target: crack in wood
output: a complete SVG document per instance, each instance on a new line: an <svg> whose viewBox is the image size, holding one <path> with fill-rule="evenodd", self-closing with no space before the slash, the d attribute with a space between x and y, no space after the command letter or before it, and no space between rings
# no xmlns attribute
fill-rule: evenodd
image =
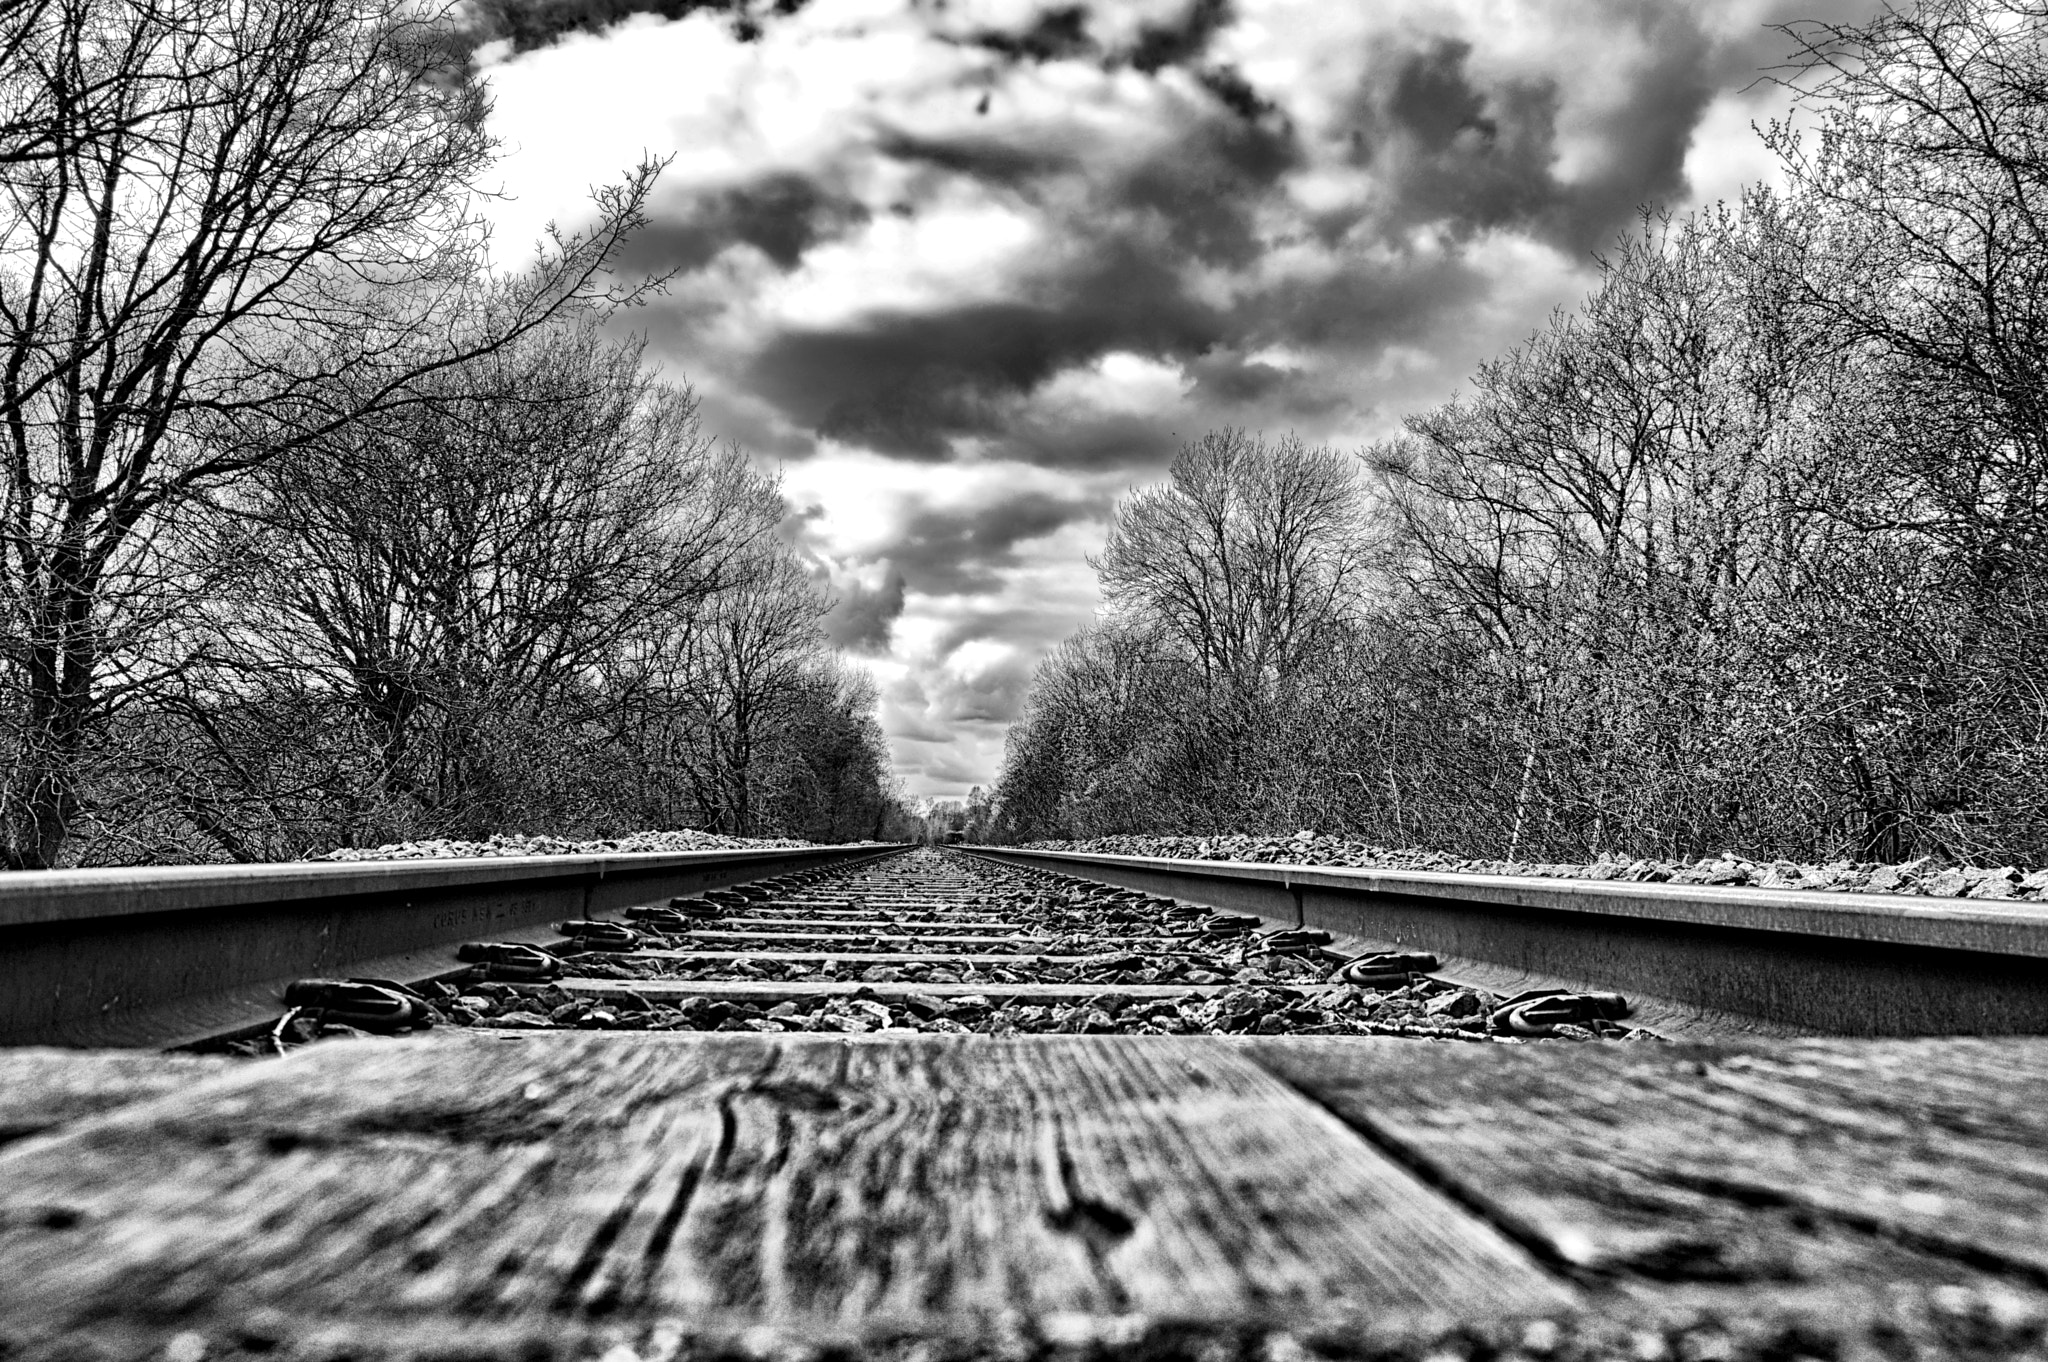
<svg viewBox="0 0 2048 1362"><path fill-rule="evenodd" d="M1579 1243L1567 1235L1548 1232L1491 1198L1363 1112L1327 1101L1311 1087L1296 1084L1284 1073L1274 1071L1274 1078L1351 1129L1365 1142L1428 1187L1507 1238L1549 1273L1579 1286L1602 1285L1613 1276L1605 1265L1592 1262L1593 1245Z"/></svg>
<svg viewBox="0 0 2048 1362"><path fill-rule="evenodd" d="M1108 1262L1109 1255L1136 1231L1137 1220L1123 1209L1092 1196L1082 1187L1078 1167L1058 1116L1049 1114L1041 1122L1038 1147L1045 1220L1056 1231L1076 1238L1086 1252L1095 1276L1114 1310L1121 1312L1130 1309L1129 1293Z"/></svg>
<svg viewBox="0 0 2048 1362"><path fill-rule="evenodd" d="M1978 1271L2023 1281L2037 1288L2048 1289L2048 1267L2000 1252L1987 1245L1918 1229L1881 1215L1862 1212L1820 1199L1803 1197L1785 1188L1719 1176L1695 1174L1676 1169L1662 1169L1658 1175L1669 1184L1746 1207L1796 1212L1847 1230L1895 1244L1932 1257L1947 1259Z"/></svg>

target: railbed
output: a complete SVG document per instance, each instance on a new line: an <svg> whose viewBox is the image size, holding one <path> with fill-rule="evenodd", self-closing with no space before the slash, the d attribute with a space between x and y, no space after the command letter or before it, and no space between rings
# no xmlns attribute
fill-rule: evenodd
<svg viewBox="0 0 2048 1362"><path fill-rule="evenodd" d="M678 875L745 886L669 906L692 920L613 951L576 950L540 925L516 929L563 952L550 983L452 982L446 941L415 952L448 1017L406 1037L283 1042L274 1060L24 1047L0 1057L0 1358L215 1358L832 1362L1413 1360L1417 1362L1727 1362L2036 1355L2048 1342L2048 1038L1650 1040L1547 1039L1533 1043L1483 1010L1354 1038L1254 1033L1230 999L1287 995L1276 1018L1334 997L1398 1011L1470 993L1418 971L1368 989L1308 980L1355 943L1290 940L1325 897L1353 904L1360 887L1279 870L1285 907L1262 922L1204 914L1197 905L1275 908L1269 874L1213 873L1180 903L1101 884L1158 869L1023 870L990 857L833 848L794 870L724 852L660 867L403 865L369 877L394 924L443 933L422 893L512 896L537 871L563 895L541 917L647 904ZM948 1019L1030 1011L1070 1032L1121 1007L1123 1020L1200 1019L1208 1034L972 1034ZM1107 943L1205 965L1274 961L1275 983L1124 981ZM275 888L247 887L235 905L182 901L165 916L278 912ZM813 971L808 982L743 976L746 960ZM148 918L144 900L57 923ZM1047 982L991 987L974 970L1007 967ZM324 913L360 901L333 877Z"/></svg>
<svg viewBox="0 0 2048 1362"><path fill-rule="evenodd" d="M1642 1015L1689 1034L1943 1035L2048 1033L2048 904L1182 859L973 846L961 850L1000 863L1051 870L1151 893L1185 898L1393 948L1430 950L1443 961L1445 974L1500 988L1531 980L1620 989L1640 998Z"/></svg>

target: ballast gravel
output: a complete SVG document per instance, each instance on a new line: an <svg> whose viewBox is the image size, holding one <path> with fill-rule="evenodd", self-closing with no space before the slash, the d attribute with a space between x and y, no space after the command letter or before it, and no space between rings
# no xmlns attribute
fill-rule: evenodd
<svg viewBox="0 0 2048 1362"><path fill-rule="evenodd" d="M974 917L1017 925L1017 931L964 945L921 938L914 906L886 909L897 922L861 923L862 936L804 936L801 928L777 927L773 949L742 955L728 938L758 916L786 920L806 905L777 906L785 887L677 931L651 931L638 922L635 950L563 950L561 976L613 984L604 997L574 992L558 983L496 980L485 966L419 987L431 1024L513 1031L579 1030L795 1033L1396 1036L1442 1041L1521 1044L1524 1040L1659 1039L1649 1032L1604 1017L1528 1028L1501 1019L1511 1001L1407 966L1351 984L1333 980L1347 958L1291 931L1255 930L1258 919L1215 914L1210 909L1036 870L1024 870L920 848L902 860L905 884L935 862L974 882ZM323 1037L362 1033L308 1010L282 1020L271 1037L233 1042L228 1048L253 1057ZM675 993L674 985L712 982L831 985L831 991L773 999ZM803 899L861 905L878 902L873 879L856 884L829 874L804 877ZM1002 985L1070 986L1073 994L1052 999L1005 997ZM1160 996L1133 996L1130 985L1189 989ZM881 960L803 960L802 955L881 955ZM706 960L657 953L704 951L738 957ZM918 955L981 956L985 959L919 960Z"/></svg>
<svg viewBox="0 0 2048 1362"><path fill-rule="evenodd" d="M389 844L373 848L343 848L306 858L313 861L374 861L423 859L498 857L796 848L817 844L790 838L743 838L690 830L636 832L609 839L579 840L539 835L501 834L484 841L425 839Z"/></svg>
<svg viewBox="0 0 2048 1362"><path fill-rule="evenodd" d="M1462 1041L1520 1041L1491 1023L1502 998L1415 972L1396 985L1322 987L1344 957L1324 950L1274 948L1286 938L1259 931L1217 932L1208 909L1057 876L960 859L953 864L983 883L980 908L992 919L1020 923L1033 937L976 943L972 953L1008 957L1001 962L807 962L763 954L732 960L692 961L635 953L586 953L564 960L565 973L626 984L619 997L581 998L554 984L489 983L433 985L436 1006L454 1025L527 1030L558 1029L875 1033L1393 1036ZM891 984L890 997L864 991L763 1002L697 995L657 1002L631 990L632 981L686 982L694 980ZM794 931L775 950L900 955L959 952L883 926L874 936L805 939ZM1103 993L1040 1003L980 994L902 995L902 986L1043 984L1102 985ZM1555 1025L1545 1039L1655 1039L1650 1033L1613 1021ZM1222 986L1217 992L1136 998L1109 990L1129 984ZM683 952L696 947L689 933L645 934L644 947ZM701 924L712 931L744 927L744 913Z"/></svg>

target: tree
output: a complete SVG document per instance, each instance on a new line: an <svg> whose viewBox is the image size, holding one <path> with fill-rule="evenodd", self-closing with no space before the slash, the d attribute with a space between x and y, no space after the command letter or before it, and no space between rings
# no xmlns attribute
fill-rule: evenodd
<svg viewBox="0 0 2048 1362"><path fill-rule="evenodd" d="M1097 568L1110 613L1165 652L1157 664L1180 672L1181 718L1154 730L1146 746L1174 797L1221 820L1280 799L1272 748L1296 713L1297 689L1319 653L1336 644L1356 614L1367 561L1359 539L1365 520L1355 460L1328 448L1312 448L1292 435L1273 443L1226 428L1182 446L1163 485L1137 490L1117 505Z"/></svg>
<svg viewBox="0 0 2048 1362"><path fill-rule="evenodd" d="M2042 553L2048 525L2048 261L2048 5L2038 0L1925 0L1907 12L1888 9L1863 25L1799 24L1784 30L1799 43L1793 82L1820 125L1811 139L1789 124L1774 125L1770 138L1792 182L1792 202L1784 207L1839 264L1825 274L1804 276L1806 300L1845 345L1872 345L1893 363L1890 379L1919 389L1918 412L1965 405L1976 428L1958 447L1955 421L1940 421L1920 439L1911 428L1896 432L1951 529L1979 542L1978 554Z"/></svg>
<svg viewBox="0 0 2048 1362"><path fill-rule="evenodd" d="M427 827L448 835L475 835L560 813L560 801L535 800L534 742L585 726L598 697L595 676L628 640L670 614L691 612L726 583L733 559L747 547L746 512L760 485L738 449L718 446L699 426L693 393L661 380L638 343L605 340L593 315L555 321L479 358L425 375L407 390L414 400L288 450L248 475L221 500L198 547L203 559L236 563L237 579L215 595L210 617L220 697L237 695L252 672L290 679L340 710L375 759L352 803L409 826L416 810Z"/></svg>
<svg viewBox="0 0 2048 1362"><path fill-rule="evenodd" d="M597 196L592 227L553 237L513 298L479 327L475 310L457 306L484 262L485 233L469 209L471 186L492 157L482 90L446 63L449 10L400 0L49 0L0 10L0 276L0 523L12 761L0 788L0 863L17 867L55 864L79 814L79 769L87 744L113 711L156 680L139 653L166 610L157 539L190 500L297 445L314 443L408 396L421 375L493 351L579 297L623 301L634 291L602 281L620 240L637 224L658 167L648 163Z"/></svg>
<svg viewBox="0 0 2048 1362"><path fill-rule="evenodd" d="M814 657L786 707L765 760L755 764L767 770L752 804L762 827L826 843L883 838L895 826L901 812L889 778L887 744L873 713L878 697L872 680L863 672L848 669L831 656Z"/></svg>
<svg viewBox="0 0 2048 1362"><path fill-rule="evenodd" d="M686 635L686 710L696 725L696 741L685 750L684 763L703 824L717 831L749 836L756 831L761 778L769 772L765 761L778 727L787 720L822 641L821 619L828 606L793 555L779 544L762 546L737 581L708 601Z"/></svg>
<svg viewBox="0 0 2048 1362"><path fill-rule="evenodd" d="M1364 572L1356 537L1360 522L1359 488L1351 459L1328 448L1310 448L1291 434L1274 444L1226 428L1181 447L1165 484L1136 491L1117 505L1101 556L1092 559L1110 606L1156 622L1198 666L1206 684L1220 691L1250 695L1287 676L1346 619Z"/></svg>

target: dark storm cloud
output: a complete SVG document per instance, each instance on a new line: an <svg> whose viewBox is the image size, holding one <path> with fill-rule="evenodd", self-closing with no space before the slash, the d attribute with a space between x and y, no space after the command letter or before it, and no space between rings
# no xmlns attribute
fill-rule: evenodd
<svg viewBox="0 0 2048 1362"><path fill-rule="evenodd" d="M1205 56L1214 37L1229 24L1234 10L1228 0L1192 0L1175 20L1143 22L1129 39L1108 44L1093 34L1093 11L1085 4L1060 4L1041 10L1019 29L977 28L953 40L991 53L1013 63L1043 63L1062 60L1091 59L1110 69L1128 67L1150 75L1171 66L1192 66Z"/></svg>
<svg viewBox="0 0 2048 1362"><path fill-rule="evenodd" d="M1439 327L1461 324L1472 305L1480 302L1494 282L1458 253L1425 256L1407 255L1358 262L1327 277L1286 280L1256 294L1240 308L1238 338L1248 346L1283 344L1355 354L1393 343L1412 343L1432 336Z"/></svg>
<svg viewBox="0 0 2048 1362"><path fill-rule="evenodd" d="M1653 58L1631 69L1632 88L1597 131L1603 151L1589 173L1565 182L1554 174L1558 120L1569 76L1484 78L1474 71L1472 42L1440 36L1407 51L1386 53L1358 91L1348 155L1375 174L1385 195L1376 227L1394 232L1421 224L1436 225L1459 237L1494 228L1521 229L1581 258L1610 240L1644 204L1676 199L1687 192L1683 169L1692 134L1722 81L1713 45L1693 15L1679 7L1632 7L1616 13L1615 24L1633 29ZM1347 230L1354 224L1339 222L1322 224Z"/></svg>
<svg viewBox="0 0 2048 1362"><path fill-rule="evenodd" d="M914 590L930 595L954 595L993 590L1000 586L1005 572L1019 563L1018 544L1047 535L1071 523L1100 516L1101 510L1086 499L1066 498L1035 492L1022 492L999 503L966 511L923 509L905 521L889 551L890 562Z"/></svg>
<svg viewBox="0 0 2048 1362"><path fill-rule="evenodd" d="M1023 656L1013 656L970 677L943 676L932 687L934 692L928 712L932 719L949 725L980 724L1002 725L1014 720L1021 711L1036 664Z"/></svg>
<svg viewBox="0 0 2048 1362"><path fill-rule="evenodd" d="M1604 128L1607 154L1596 172L1560 194L1559 206L1544 223L1544 235L1562 248L1585 253L1601 249L1629 224L1642 205L1672 202L1689 192L1683 168L1693 133L1724 79L1711 42L1683 7L1662 8L1645 6L1630 12L1656 58L1639 69L1629 97Z"/></svg>
<svg viewBox="0 0 2048 1362"><path fill-rule="evenodd" d="M463 9L467 36L473 46L496 40L508 41L515 53L541 48L573 33L596 34L641 14L675 21L701 12L728 16L736 37L750 41L759 37L765 24L801 11L808 0L468 0Z"/></svg>
<svg viewBox="0 0 2048 1362"><path fill-rule="evenodd" d="M1086 5L1059 5L1042 11L1023 27L1013 30L982 28L965 35L960 41L1013 61L1045 62L1076 57L1093 57L1100 54L1101 48L1089 33L1089 11Z"/></svg>
<svg viewBox="0 0 2048 1362"><path fill-rule="evenodd" d="M1004 451L1038 466L1082 469L1129 468L1166 463L1179 442L1176 433L1153 413L1042 413L1036 410L1021 415L1005 432Z"/></svg>
<svg viewBox="0 0 2048 1362"><path fill-rule="evenodd" d="M1058 174L1072 173L1082 168L1072 149L1023 146L989 134L938 136L919 135L899 128L885 128L875 137L874 150L889 159L999 187L1024 187Z"/></svg>
<svg viewBox="0 0 2048 1362"><path fill-rule="evenodd" d="M880 653L886 651L890 640L890 628L905 608L905 578L893 566L885 575L881 587L870 590L857 583L834 590L837 601L823 622L827 637L834 646L861 653Z"/></svg>
<svg viewBox="0 0 2048 1362"><path fill-rule="evenodd" d="M1031 664L1020 662L986 672L948 693L941 714L948 722L1007 724L1020 714L1030 686L1032 669Z"/></svg>
<svg viewBox="0 0 2048 1362"><path fill-rule="evenodd" d="M1187 294L1178 271L1128 242L1110 241L1085 270L1055 281L1042 300L981 304L923 312L894 312L870 316L852 328L785 332L769 340L753 358L746 382L798 423L833 437L906 457L939 460L949 457L951 436L1004 432L1018 400L1060 371L1116 349L1180 356L1197 355L1229 331L1229 320Z"/></svg>
<svg viewBox="0 0 2048 1362"><path fill-rule="evenodd" d="M1048 602L976 611L944 627L934 636L933 649L937 655L946 656L964 644L980 640L1006 641L1025 644L1031 656L1040 657L1061 639L1072 632L1076 623L1071 602Z"/></svg>
<svg viewBox="0 0 2048 1362"><path fill-rule="evenodd" d="M864 204L829 190L812 179L792 173L780 172L690 199L678 216L654 221L630 237L621 255L622 264L630 270L654 273L697 270L733 245L750 245L784 270L794 268L812 245L841 236L867 222L872 214Z"/></svg>
<svg viewBox="0 0 2048 1362"><path fill-rule="evenodd" d="M1552 82L1514 81L1483 89L1472 81L1467 68L1473 45L1463 40L1440 38L1391 60L1388 76L1362 85L1349 140L1350 159L1376 173L1384 199L1375 229L1394 233L1420 223L1448 224L1460 235L1498 226L1531 223L1554 208L1559 193L1549 171L1560 95ZM1349 231L1356 218L1328 224Z"/></svg>
<svg viewBox="0 0 2048 1362"><path fill-rule="evenodd" d="M1078 428L1052 440L1027 412L1030 396L1055 375L1120 351L1186 365L1198 397L1219 406L1268 406L1277 420L1308 420L1345 404L1324 385L1237 357L1262 346L1335 347L1358 354L1420 339L1470 306L1488 285L1454 246L1485 230L1522 231L1582 260L1624 228L1639 204L1681 194L1687 141L1720 78L1711 44L1684 10L1633 6L1615 11L1653 56L1630 66L1635 87L1597 137L1604 152L1570 184L1555 177L1562 79L1478 73L1470 41L1382 33L1363 57L1343 156L1373 175L1372 199L1303 223L1339 256L1330 273L1287 277L1221 303L1203 285L1217 274L1252 271L1277 245L1270 213L1281 179L1317 155L1279 106L1282 97L1206 60L1212 38L1230 17L1226 4L1200 3L1109 45L1086 6L1046 7L1015 28L953 37L1016 64L1084 60L1158 74L1178 65L1194 75L1207 100L1178 85L1184 116L1156 155L1091 163L1082 146L879 124L870 151L921 173L914 201L962 180L988 188L1041 215L1060 249L999 301L871 313L831 328L785 329L767 336L747 361L742 380L799 429L900 457L945 461L960 437L978 437L1040 465L1093 468L1157 456L1157 441L1133 441L1128 430ZM787 268L816 242L860 225L841 200L790 177L697 211L648 253L681 262L704 258L723 240L750 240ZM1422 225L1445 232L1450 250L1418 254L1408 235Z"/></svg>
<svg viewBox="0 0 2048 1362"><path fill-rule="evenodd" d="M1167 152L1091 176L1066 152L1037 152L984 141L885 134L875 150L937 173L995 183L1053 215L1060 230L1058 258L1037 277L1016 281L1012 300L911 312L875 312L848 326L773 335L752 357L746 383L805 429L900 456L932 460L950 458L954 436L1001 434L1015 422L1020 401L1057 373L1115 350L1190 360L1231 336L1239 322L1198 295L1188 272L1198 268L1237 270L1254 266L1266 248L1256 226L1261 205L1282 176L1300 164L1300 150L1285 120L1247 121L1214 111L1190 123ZM1085 208L1055 207L1076 183L1085 190Z"/></svg>
<svg viewBox="0 0 2048 1362"><path fill-rule="evenodd" d="M1640 204L1680 198L1689 141L1711 98L1784 48L1762 25L1738 41L1715 40L1689 8L1610 0L1589 23L1585 65L1601 64L1602 94L1573 104L1577 71L1503 60L1482 31L1462 38L1412 25L1357 31L1323 55L1352 87L1342 120L1307 133L1289 117L1287 89L1261 89L1216 58L1216 38L1233 20L1228 0L1197 0L1135 26L1105 4L1042 5L1005 28L956 28L937 4L917 10L934 39L997 59L956 79L999 97L1013 69L1077 62L1158 79L1142 107L1163 134L1138 156L1036 120L932 119L921 105L877 102L854 118L831 158L690 196L633 240L628 266L694 272L731 249L751 249L788 273L824 242L856 241L879 212L916 217L933 203L994 199L1032 220L1048 248L966 302L874 310L826 325L772 324L720 365L753 404L743 415L749 444L791 459L809 457L821 437L925 462L951 459L962 437L1043 466L1090 469L1155 463L1163 449L1142 418L1097 414L1050 421L1031 401L1049 380L1118 352L1177 363L1192 381L1190 415L1302 424L1371 401L1336 391L1334 371L1367 367L1391 345L1420 346L1467 322L1499 280L1466 260L1465 246L1488 232L1521 233L1582 262L1626 228ZM675 16L708 9L766 21L801 4L713 4L700 0L482 0L479 23L526 47L641 12ZM1371 191L1314 211L1294 209L1284 180L1297 169L1349 165L1365 171ZM1324 264L1257 277L1275 252L1307 240L1324 249ZM878 177L891 198L864 203L849 192L864 157L910 175ZM1310 353L1308 373L1246 358L1266 346ZM1570 179L1559 178L1560 118L1572 107L1576 154Z"/></svg>

